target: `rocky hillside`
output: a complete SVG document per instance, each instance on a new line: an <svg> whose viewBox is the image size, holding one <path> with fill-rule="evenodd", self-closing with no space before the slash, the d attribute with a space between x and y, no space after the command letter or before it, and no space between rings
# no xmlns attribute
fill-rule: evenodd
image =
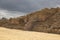
<svg viewBox="0 0 60 40"><path fill-rule="evenodd" d="M54 33L60 34L60 8L46 8L44 9L43 9L39 11L33 12L27 15L15 18L12 18L8 19L4 18L0 19L0 26L3 26L7 28L16 29L20 29L28 31L36 31L41 32Z"/></svg>

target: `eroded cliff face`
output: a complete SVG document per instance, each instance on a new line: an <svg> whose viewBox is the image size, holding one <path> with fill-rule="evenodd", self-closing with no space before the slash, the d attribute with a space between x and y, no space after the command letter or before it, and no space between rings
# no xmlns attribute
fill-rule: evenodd
<svg viewBox="0 0 60 40"><path fill-rule="evenodd" d="M2 26L4 25L5 27L15 29L21 29L29 31L34 31L45 32L52 33L56 33L60 34L60 8L49 8L51 9L46 8L44 9L40 10L42 11L33 12L30 14L23 16L15 18L13 18L9 19L6 23L1 25ZM2 23L6 22L5 21L3 22L1 18ZM1 24L1 21L0 23Z"/></svg>

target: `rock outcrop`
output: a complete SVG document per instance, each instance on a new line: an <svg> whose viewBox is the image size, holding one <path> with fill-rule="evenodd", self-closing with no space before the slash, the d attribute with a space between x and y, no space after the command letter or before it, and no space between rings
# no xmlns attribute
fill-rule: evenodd
<svg viewBox="0 0 60 40"><path fill-rule="evenodd" d="M8 18L6 23L1 25L1 22L0 24L2 27L4 24L4 27L15 29L20 29L30 31L36 31L41 32L54 33L60 34L60 8L48 8L50 9L46 8L44 9L40 10L42 11L33 12L30 14L23 16L15 18L9 19L8 21ZM2 21L2 19L0 20L1 21ZM4 22L3 21L3 23L4 23Z"/></svg>

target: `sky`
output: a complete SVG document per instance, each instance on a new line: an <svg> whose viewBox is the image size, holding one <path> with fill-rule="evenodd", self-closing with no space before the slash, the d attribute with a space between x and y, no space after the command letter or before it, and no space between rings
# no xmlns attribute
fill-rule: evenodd
<svg viewBox="0 0 60 40"><path fill-rule="evenodd" d="M11 17L15 17L21 15L19 16L24 15L28 13L31 12L38 10L40 10L44 8L49 8L56 7L60 7L60 0L0 0L0 18L3 17L7 17L7 18Z"/></svg>

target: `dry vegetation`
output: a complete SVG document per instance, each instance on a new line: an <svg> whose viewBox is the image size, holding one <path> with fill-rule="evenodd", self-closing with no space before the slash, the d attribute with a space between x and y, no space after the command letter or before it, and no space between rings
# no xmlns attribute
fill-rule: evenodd
<svg viewBox="0 0 60 40"><path fill-rule="evenodd" d="M54 34L43 33L39 32L41 33L38 32L34 32L24 31L11 29L4 28L0 27L0 40L60 40L60 35Z"/></svg>
<svg viewBox="0 0 60 40"><path fill-rule="evenodd" d="M33 12L32 13L25 16L18 17L16 18L12 18L8 19L4 18L0 19L0 26L6 27L7 28L16 29L20 29L30 31L35 31L42 32L53 33L60 34L60 8L52 8L48 9L50 8L47 8L43 9L41 11Z"/></svg>

